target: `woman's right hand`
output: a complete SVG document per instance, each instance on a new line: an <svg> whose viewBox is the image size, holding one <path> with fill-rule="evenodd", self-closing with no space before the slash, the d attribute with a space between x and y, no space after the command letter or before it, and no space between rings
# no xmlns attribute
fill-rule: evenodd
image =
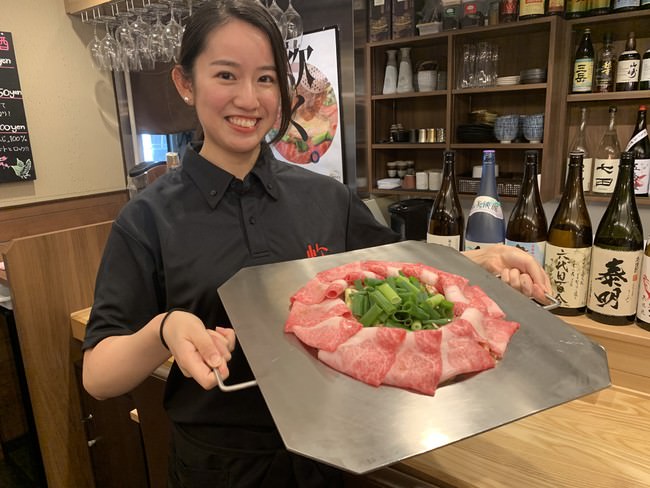
<svg viewBox="0 0 650 488"><path fill-rule="evenodd" d="M167 317L162 333L170 351L183 374L187 377L192 377L206 390L213 388L219 383L212 369L217 369L224 380L230 375L227 365L235 345L235 335L234 330L220 327L213 329L206 329L202 321L192 313L176 310Z"/></svg>

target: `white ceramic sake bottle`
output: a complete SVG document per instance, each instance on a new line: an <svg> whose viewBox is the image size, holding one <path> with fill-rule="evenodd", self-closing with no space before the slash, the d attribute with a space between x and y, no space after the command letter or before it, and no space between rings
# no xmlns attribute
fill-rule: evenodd
<svg viewBox="0 0 650 488"><path fill-rule="evenodd" d="M410 55L411 47L402 47L400 50L400 61L397 86L397 92L400 93L410 92L414 91L413 82L413 73Z"/></svg>
<svg viewBox="0 0 650 488"><path fill-rule="evenodd" d="M393 94L396 92L397 88L398 71L397 64L397 50L387 50L387 61L385 71L384 83L383 87L382 94Z"/></svg>

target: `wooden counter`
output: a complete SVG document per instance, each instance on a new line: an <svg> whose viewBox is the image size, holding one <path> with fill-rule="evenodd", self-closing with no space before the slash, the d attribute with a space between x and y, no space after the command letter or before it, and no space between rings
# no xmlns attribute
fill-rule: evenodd
<svg viewBox="0 0 650 488"><path fill-rule="evenodd" d="M415 486L432 486L462 488L532 487L557 488L566 487L615 488L650 487L650 393L624 388L614 380L615 386L462 441L397 463L390 467L390 471L403 473L420 481ZM583 316L566 320L594 340L607 343L608 358L612 347L610 366L615 366L611 376L645 387L650 383L650 333L635 326L621 327L600 326ZM90 309L86 309L72 314L71 320L74 338L82 340ZM352 486L378 486L361 483L362 479L353 477ZM369 480L381 479L381 472L367 476ZM646 365L645 376L641 370L642 359ZM645 359L641 358L645 349Z"/></svg>
<svg viewBox="0 0 650 488"><path fill-rule="evenodd" d="M0 263L4 262L3 261L3 255L8 249L10 245L10 241L6 241L8 242L0 242ZM6 270L2 269L0 269L0 284L2 284L6 286L8 286L8 282L7 277Z"/></svg>

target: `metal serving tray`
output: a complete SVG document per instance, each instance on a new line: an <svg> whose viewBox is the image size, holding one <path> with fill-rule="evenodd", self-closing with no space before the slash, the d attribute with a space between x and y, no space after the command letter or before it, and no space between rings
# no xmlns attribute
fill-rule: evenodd
<svg viewBox="0 0 650 488"><path fill-rule="evenodd" d="M604 349L457 252L442 246L413 241L403 242L339 254L242 269L218 290L260 388L288 450L357 474L361 474L478 434L610 386L608 366ZM336 371L319 361L314 350L303 345L294 335L283 332L291 295L314 277L317 272L350 262L370 259L424 263L465 277L488 293L503 309L508 319L520 322L521 326L512 338L504 357L495 368L438 388L434 397L389 386L372 387Z"/></svg>

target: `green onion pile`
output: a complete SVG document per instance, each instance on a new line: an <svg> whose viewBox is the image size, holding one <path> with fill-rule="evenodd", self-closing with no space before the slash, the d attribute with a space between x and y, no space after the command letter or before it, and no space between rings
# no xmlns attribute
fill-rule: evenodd
<svg viewBox="0 0 650 488"><path fill-rule="evenodd" d="M437 293L431 294L421 282L415 277L407 277L401 274L394 277L389 277L384 280L368 278L354 281L354 287L347 288L345 292L345 301L355 317L365 327L379 326L404 328L413 331L417 330L436 329L451 322L453 318L453 303L445 299L444 295Z"/></svg>

